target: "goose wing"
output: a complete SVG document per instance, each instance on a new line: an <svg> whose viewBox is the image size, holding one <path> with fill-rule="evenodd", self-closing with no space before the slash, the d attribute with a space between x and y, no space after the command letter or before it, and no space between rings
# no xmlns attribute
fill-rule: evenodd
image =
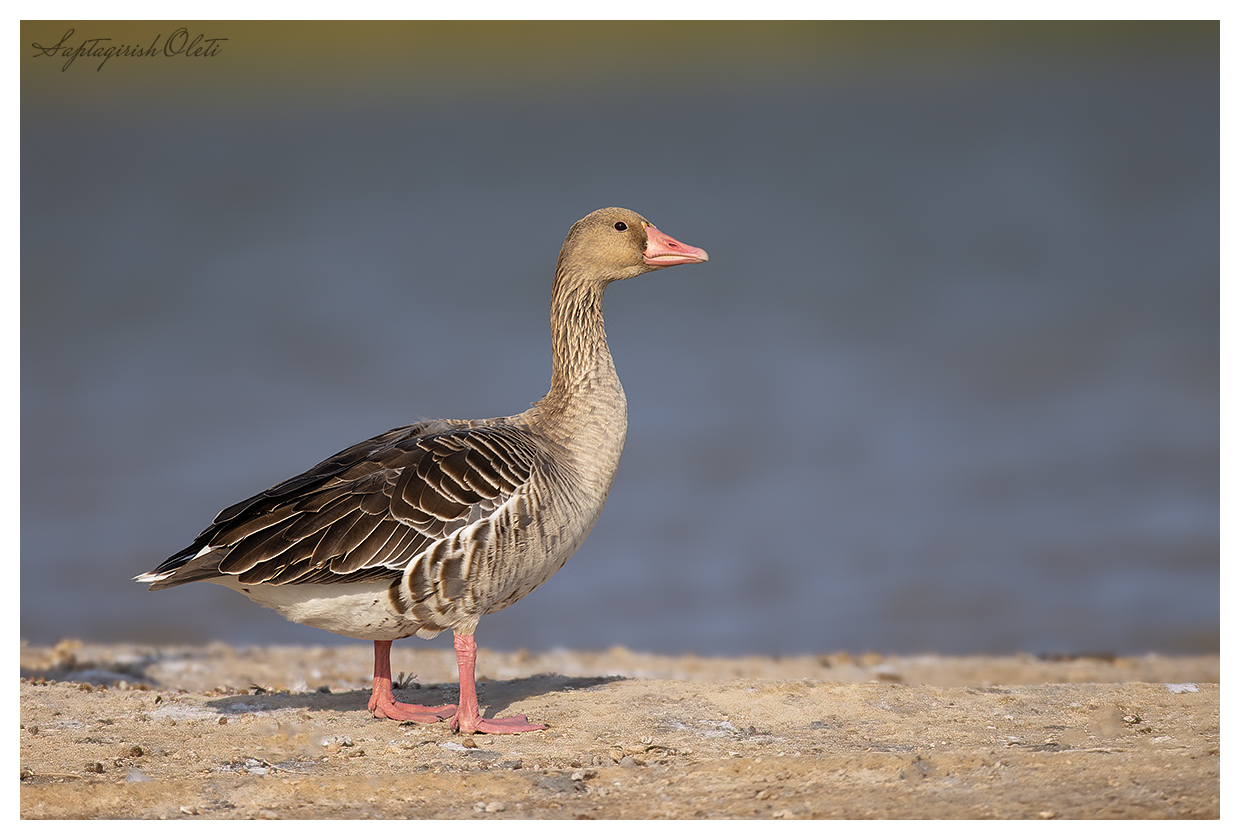
<svg viewBox="0 0 1240 840"><path fill-rule="evenodd" d="M502 422L466 427L430 422L395 429L340 452L307 471L222 511L193 543L138 579L156 589L233 574L243 584L276 584L350 582L394 578L429 545L494 512L527 483L538 467L549 463L548 447L528 427Z"/></svg>

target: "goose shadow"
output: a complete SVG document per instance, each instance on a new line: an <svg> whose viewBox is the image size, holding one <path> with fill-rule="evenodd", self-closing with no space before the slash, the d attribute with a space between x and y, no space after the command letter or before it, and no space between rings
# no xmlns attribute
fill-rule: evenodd
<svg viewBox="0 0 1240 840"><path fill-rule="evenodd" d="M477 687L481 711L484 717L521 712L516 707L529 698L548 694L592 689L630 678L623 676L568 677L554 672L507 680L478 680ZM369 689L338 692L310 691L293 693L287 692L269 692L258 688L255 693L238 694L207 700L205 705L225 714L238 714L289 709L312 711L366 711L370 695ZM432 706L454 704L458 701L459 684L452 682L393 689L396 699L401 702Z"/></svg>
<svg viewBox="0 0 1240 840"><path fill-rule="evenodd" d="M99 661L71 658L43 667L20 667L20 676L25 679L87 683L95 685L114 685L127 682L154 688L173 686L150 675L148 671L154 664L171 660L192 660L207 657L204 651L170 651L164 650L127 658L123 661L107 660ZM271 691L255 686L250 691L233 693L206 701L204 705L222 714L240 714L287 709L314 711L367 711L370 689L335 692L309 690L300 692ZM478 679L477 687L482 715L489 717L508 711L519 712L515 707L528 698L554 693L591 689L629 678L615 675L602 676L570 677L554 673L544 673L507 680ZM459 692L458 682L393 687L396 699L402 702L432 706L456 704Z"/></svg>

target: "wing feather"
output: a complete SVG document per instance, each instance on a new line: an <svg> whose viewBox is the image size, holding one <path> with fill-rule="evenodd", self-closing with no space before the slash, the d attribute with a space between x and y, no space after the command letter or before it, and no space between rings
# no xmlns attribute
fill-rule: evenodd
<svg viewBox="0 0 1240 840"><path fill-rule="evenodd" d="M143 577L155 589L223 575L238 575L241 582L282 584L396 578L430 546L496 511L541 468L551 464L549 444L525 427L497 420L483 425L450 425L440 421L399 428L344 450L309 470L224 510L194 542ZM426 570L423 575L462 574L462 568Z"/></svg>

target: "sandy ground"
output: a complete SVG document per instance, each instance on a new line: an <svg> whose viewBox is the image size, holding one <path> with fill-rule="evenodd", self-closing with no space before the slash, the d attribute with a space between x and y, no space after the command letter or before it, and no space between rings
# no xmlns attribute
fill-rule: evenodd
<svg viewBox="0 0 1240 840"><path fill-rule="evenodd" d="M372 663L370 646L315 648L151 648L63 643L54 648L21 648L20 814L24 818L303 818L586 819L699 818L1218 818L1220 814L1220 698L1218 657L1069 658L820 656L722 659L641 655L620 649L602 653L479 653L480 694L485 715L522 713L553 728L520 736L456 735L445 724L413 725L373 719L365 709ZM455 665L450 651L396 643L392 670L412 675L397 698L423 703L455 702Z"/></svg>

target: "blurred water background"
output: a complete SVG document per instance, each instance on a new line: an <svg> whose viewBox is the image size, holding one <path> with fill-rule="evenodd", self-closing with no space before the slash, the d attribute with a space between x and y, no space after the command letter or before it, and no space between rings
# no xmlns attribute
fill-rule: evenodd
<svg viewBox="0 0 1240 840"><path fill-rule="evenodd" d="M197 584L153 594L130 580L190 541L219 510L369 436L422 417L481 417L522 411L549 383L548 294L557 252L570 223L600 206L625 205L711 255L709 264L656 273L610 288L605 309L611 346L631 404L628 446L606 511L587 544L548 585L480 625L480 644L501 649L610 648L718 654L877 650L887 652L1217 652L1219 641L1219 29L1218 24L384 24L24 22L21 32L21 638L28 640L332 644L339 637L293 624L221 587ZM216 56L67 57L33 48L110 37L112 45L165 43L178 27L219 42Z"/></svg>

